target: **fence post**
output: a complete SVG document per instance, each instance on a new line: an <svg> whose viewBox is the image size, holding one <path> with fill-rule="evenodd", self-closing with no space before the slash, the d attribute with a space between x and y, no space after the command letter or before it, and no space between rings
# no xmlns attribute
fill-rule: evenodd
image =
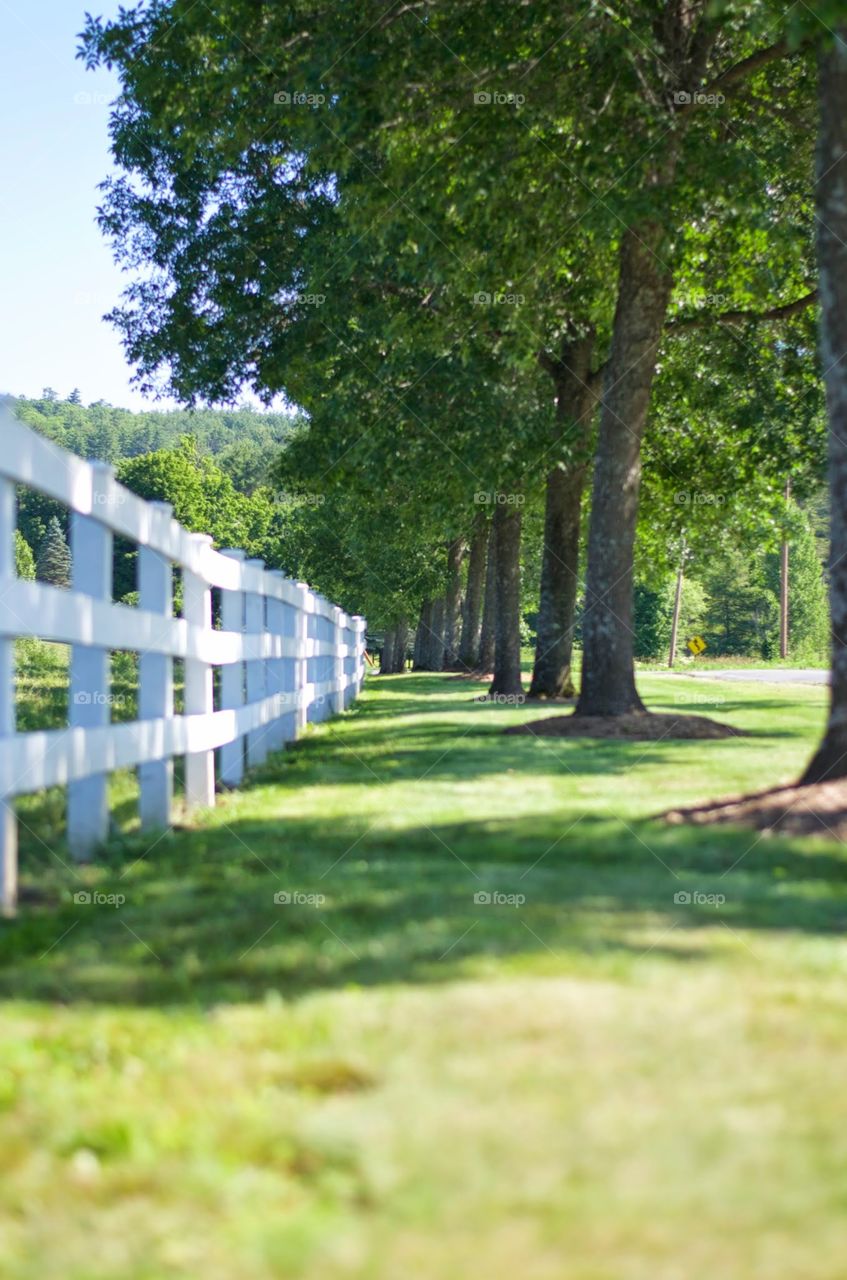
<svg viewBox="0 0 847 1280"><path fill-rule="evenodd" d="M341 651L345 638L342 622L344 611L338 606L333 606L332 615L332 628L334 651L332 663L334 689L331 698L331 709L334 714L339 714L345 710L345 662Z"/></svg>
<svg viewBox="0 0 847 1280"><path fill-rule="evenodd" d="M355 690L355 696L358 697L363 686L365 670L366 620L359 615L355 615L354 620L356 635L356 658L355 669L356 673Z"/></svg>
<svg viewBox="0 0 847 1280"><path fill-rule="evenodd" d="M92 645L75 645L72 649L70 670L69 721L71 727L96 728L110 724L109 651ZM93 516L71 512L72 585L74 591L98 600L111 599L113 538L110 530ZM69 847L75 859L82 860L107 839L109 829L108 774L100 773L69 783L67 794L67 838ZM108 463L92 462L93 510L108 503L114 470Z"/></svg>
<svg viewBox="0 0 847 1280"><path fill-rule="evenodd" d="M139 765L139 814L142 831L164 829L171 825L173 800L173 759L168 756ZM170 719L174 713L173 676L173 659L169 654L141 653L139 660L139 692L138 713L141 720ZM145 546L140 546L138 552L138 584L140 608L167 619L173 617L173 572L171 562L161 554ZM172 517L172 504L157 502L150 505L166 519Z"/></svg>
<svg viewBox="0 0 847 1280"><path fill-rule="evenodd" d="M207 749L186 754L185 767L185 801L188 808L208 808L214 806L214 751ZM211 665L202 659L191 658L185 660L184 699L186 715L205 715L213 712L213 687ZM211 632L211 591L204 579L191 570L183 569L183 615L188 624ZM191 541L199 548L211 545L212 537L204 534L191 534Z"/></svg>
<svg viewBox="0 0 847 1280"><path fill-rule="evenodd" d="M0 910L3 916L11 917L15 914L17 902L17 822L14 804L14 796L0 794L0 902ZM3 477L0 481L0 604L4 590L16 577L15 552L16 505L14 483ZM10 739L16 732L15 639L0 637L0 738Z"/></svg>
<svg viewBox="0 0 847 1280"><path fill-rule="evenodd" d="M357 644L358 638L353 619L348 614L343 634L347 653L343 661L344 673L344 691L343 695L345 708L349 707L355 696L355 684L357 668Z"/></svg>
<svg viewBox="0 0 847 1280"><path fill-rule="evenodd" d="M306 727L310 703L306 693L309 684L307 650L309 634L309 621L308 604L313 597L307 583L298 580L296 584L299 594L299 599L295 621L295 634L297 653L295 669L295 687L298 695L297 722L298 735Z"/></svg>
<svg viewBox="0 0 847 1280"><path fill-rule="evenodd" d="M245 629L247 633L263 637L266 629L265 610L265 595L260 592L246 592L245 597ZM265 674L265 660L262 658L248 661L246 675L248 704L264 700L266 687ZM249 766L260 765L266 760L268 752L268 733L267 726L263 725L247 734L247 761ZM248 567L260 571L264 571L264 561L260 559L252 559L245 561Z"/></svg>
<svg viewBox="0 0 847 1280"><path fill-rule="evenodd" d="M221 667L221 707L226 710L237 710L245 704L245 670L243 660ZM220 770L221 782L233 788L242 782L244 773L244 735L239 735L235 740L222 746L220 750ZM221 597L221 623L223 630L243 634L245 630L245 597L243 591L239 589L234 591L224 590ZM228 549L223 554L243 564L247 553L239 549Z"/></svg>
<svg viewBox="0 0 847 1280"><path fill-rule="evenodd" d="M270 594L267 597L267 629L270 635L277 643L281 642L286 630L286 607L282 600ZM286 661L283 657L275 658L267 659L266 672L266 687L268 695L279 695L286 691ZM279 750L285 745L286 713L281 709L269 727L269 750L274 751ZM285 581L285 575L279 570L269 571L269 577L276 582Z"/></svg>

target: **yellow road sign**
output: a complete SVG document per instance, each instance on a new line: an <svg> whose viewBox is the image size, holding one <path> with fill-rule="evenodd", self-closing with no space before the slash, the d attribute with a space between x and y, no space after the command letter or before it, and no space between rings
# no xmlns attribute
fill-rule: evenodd
<svg viewBox="0 0 847 1280"><path fill-rule="evenodd" d="M693 655L696 656L700 655L708 646L701 636L694 636L687 642L687 646Z"/></svg>

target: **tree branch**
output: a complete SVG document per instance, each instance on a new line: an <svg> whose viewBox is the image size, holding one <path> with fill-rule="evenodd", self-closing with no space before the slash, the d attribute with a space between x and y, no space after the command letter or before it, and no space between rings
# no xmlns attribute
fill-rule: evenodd
<svg viewBox="0 0 847 1280"><path fill-rule="evenodd" d="M704 92L724 91L741 83L761 68L788 55L792 51L787 40L781 40L770 46L756 51L744 59L730 67L705 85Z"/></svg>
<svg viewBox="0 0 847 1280"><path fill-rule="evenodd" d="M818 289L816 288L805 295L789 303L779 305L765 311L739 310L724 312L713 315L702 313L692 316L686 316L670 321L667 327L670 332L685 328L702 328L714 323L730 324L751 321L772 321L790 318L806 309L818 300Z"/></svg>

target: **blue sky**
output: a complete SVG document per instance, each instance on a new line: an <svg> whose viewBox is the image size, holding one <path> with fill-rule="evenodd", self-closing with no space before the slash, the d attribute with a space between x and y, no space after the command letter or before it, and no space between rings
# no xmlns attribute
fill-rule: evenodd
<svg viewBox="0 0 847 1280"><path fill-rule="evenodd" d="M94 222L98 197L97 186L110 171L107 126L110 101L117 92L115 77L103 70L88 73L75 58L76 36L83 26L85 7L106 17L116 14L119 0L0 0L0 304L0 393L36 395L50 385L64 398L77 385L85 403L102 398L116 405L135 408L150 404L129 383L130 374L115 330L100 317L116 303L126 279L112 260L111 250Z"/></svg>

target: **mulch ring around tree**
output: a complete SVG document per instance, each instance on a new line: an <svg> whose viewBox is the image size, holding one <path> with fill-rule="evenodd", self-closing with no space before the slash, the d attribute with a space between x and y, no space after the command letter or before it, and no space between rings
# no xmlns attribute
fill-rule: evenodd
<svg viewBox="0 0 847 1280"><path fill-rule="evenodd" d="M635 712L619 716L591 716L577 715L557 716L507 728L503 732L510 735L519 734L548 737L572 737L655 741L667 739L719 739L746 736L743 732L729 725L704 716Z"/></svg>
<svg viewBox="0 0 847 1280"><path fill-rule="evenodd" d="M847 779L803 786L789 785L684 809L672 810L660 815L670 822L706 825L716 823L731 823L769 832L780 832L792 835L817 834L847 840Z"/></svg>

